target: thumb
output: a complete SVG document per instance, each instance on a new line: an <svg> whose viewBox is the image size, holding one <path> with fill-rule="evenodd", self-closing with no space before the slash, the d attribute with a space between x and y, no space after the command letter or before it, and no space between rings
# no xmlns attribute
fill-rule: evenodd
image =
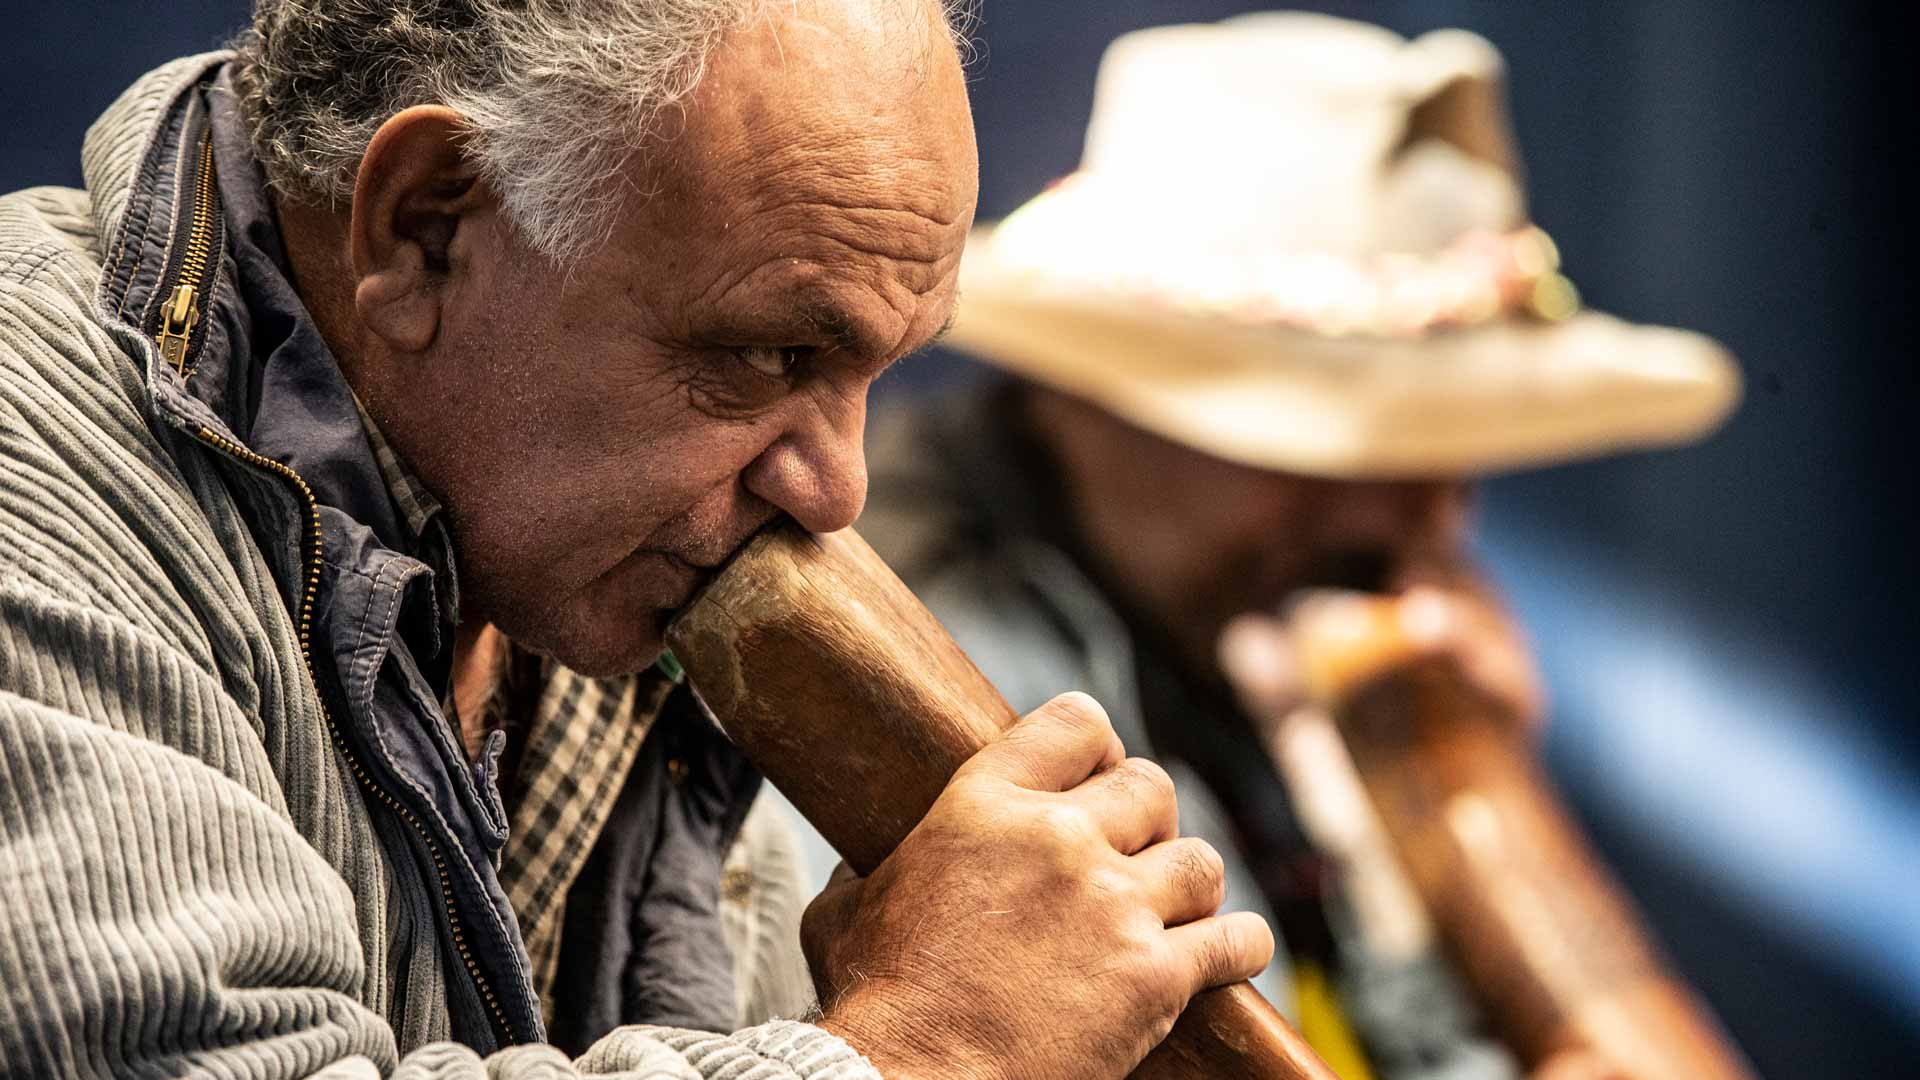
<svg viewBox="0 0 1920 1080"><path fill-rule="evenodd" d="M867 879L859 876L843 861L837 866L825 888L808 906L802 917L800 931L802 950L822 1008L827 1007L838 993L847 989L834 961L840 942L852 928Z"/></svg>

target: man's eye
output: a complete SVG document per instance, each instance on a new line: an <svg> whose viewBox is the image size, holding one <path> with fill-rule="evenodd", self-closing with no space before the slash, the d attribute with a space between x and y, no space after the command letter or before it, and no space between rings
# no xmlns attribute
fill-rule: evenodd
<svg viewBox="0 0 1920 1080"><path fill-rule="evenodd" d="M798 348L750 347L741 351L742 359L756 371L771 378L786 379L803 360L807 350Z"/></svg>

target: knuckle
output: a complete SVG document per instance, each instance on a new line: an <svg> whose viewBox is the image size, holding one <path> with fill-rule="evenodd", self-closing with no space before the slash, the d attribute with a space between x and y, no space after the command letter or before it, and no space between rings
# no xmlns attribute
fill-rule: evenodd
<svg viewBox="0 0 1920 1080"><path fill-rule="evenodd" d="M1197 900L1205 901L1210 909L1216 908L1224 898L1225 886L1225 867L1221 854L1205 841L1195 838L1185 838L1176 842L1179 846L1170 864L1170 873L1178 890L1183 894Z"/></svg>
<svg viewBox="0 0 1920 1080"><path fill-rule="evenodd" d="M1193 837L1187 839L1191 841L1193 855L1203 868L1208 878L1213 881L1224 882L1226 870L1225 861L1218 849L1205 839Z"/></svg>
<svg viewBox="0 0 1920 1080"><path fill-rule="evenodd" d="M1045 745L1026 742L1013 742L1004 747L1001 755L1006 770L1003 774L1020 786L1033 786L1048 772L1047 765L1051 749Z"/></svg>
<svg viewBox="0 0 1920 1080"><path fill-rule="evenodd" d="M960 804L968 804L982 797L988 788L993 786L997 778L974 771L964 771L956 774L943 790L936 803L949 802Z"/></svg>
<svg viewBox="0 0 1920 1080"><path fill-rule="evenodd" d="M1005 785L989 774L971 771L963 771L955 776L941 792L926 815L926 821L941 822L956 820L971 820L999 801L998 796Z"/></svg>
<svg viewBox="0 0 1920 1080"><path fill-rule="evenodd" d="M1054 698L1042 707L1050 716L1078 736L1085 738L1103 737L1111 733L1111 724L1104 708L1092 696L1080 691L1070 691Z"/></svg>
<svg viewBox="0 0 1920 1080"><path fill-rule="evenodd" d="M1157 806L1163 806L1173 802L1176 796L1174 781L1165 768L1150 759L1133 757L1125 760L1115 771L1123 775L1126 781L1147 797Z"/></svg>

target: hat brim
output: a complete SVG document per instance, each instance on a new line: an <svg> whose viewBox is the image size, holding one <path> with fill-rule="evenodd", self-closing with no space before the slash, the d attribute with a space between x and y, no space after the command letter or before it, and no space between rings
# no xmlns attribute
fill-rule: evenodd
<svg viewBox="0 0 1920 1080"><path fill-rule="evenodd" d="M970 244L951 344L1014 374L1093 401L1143 428L1215 456L1257 467L1341 478L1475 475L1564 462L1625 450L1683 443L1704 436L1728 415L1740 397L1739 369L1725 349L1699 333L1633 324L1590 311L1556 323L1510 320L1404 340L1326 336L1288 329L1252 326L1154 304L1125 304L1039 284L1030 268L1013 273L993 263L990 244Z"/></svg>

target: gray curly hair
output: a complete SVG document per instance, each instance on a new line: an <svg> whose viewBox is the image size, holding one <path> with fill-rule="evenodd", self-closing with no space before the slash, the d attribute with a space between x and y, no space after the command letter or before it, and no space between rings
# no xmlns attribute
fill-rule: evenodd
<svg viewBox="0 0 1920 1080"><path fill-rule="evenodd" d="M376 130L394 113L416 104L441 103L462 114L473 132L467 151L502 199L508 217L529 245L560 264L573 261L604 242L628 190L625 168L667 110L693 88L723 34L757 16L771 0L257 0L252 26L237 38L237 88L271 184L291 198L337 205L350 199L362 156ZM961 49L972 12L966 0L938 0Z"/></svg>

